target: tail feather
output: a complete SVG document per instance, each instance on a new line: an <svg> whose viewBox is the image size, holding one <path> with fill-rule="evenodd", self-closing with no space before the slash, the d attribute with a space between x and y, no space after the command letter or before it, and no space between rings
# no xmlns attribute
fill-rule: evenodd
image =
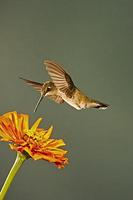
<svg viewBox="0 0 133 200"><path fill-rule="evenodd" d="M24 81L28 84L35 88L37 91L41 92L41 91L43 84L44 83L41 83L30 80L20 77L19 78Z"/></svg>
<svg viewBox="0 0 133 200"><path fill-rule="evenodd" d="M92 106L93 108L102 109L104 110L108 108L106 107L109 107L109 105L101 102L99 101L94 101L92 104L94 105Z"/></svg>
<svg viewBox="0 0 133 200"><path fill-rule="evenodd" d="M101 109L104 110L108 108L110 106L107 104L103 103L99 102L99 103L95 108Z"/></svg>

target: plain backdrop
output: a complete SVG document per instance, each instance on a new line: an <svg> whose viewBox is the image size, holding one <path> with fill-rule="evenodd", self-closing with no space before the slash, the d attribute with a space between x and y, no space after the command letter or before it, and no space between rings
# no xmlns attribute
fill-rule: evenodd
<svg viewBox="0 0 133 200"><path fill-rule="evenodd" d="M38 117L43 117L42 127L47 128L51 125L54 125L53 138L63 138L67 144L65 148L68 150L69 164L65 169L59 170L52 164L42 160L38 161L29 160L25 162L21 169L15 178L6 196L6 200L16 199L23 200L45 199L50 200L54 199L63 200L129 200L133 198L133 134L132 130L133 104L133 54L133 0L22 0L0 0L0 112L1 114L11 111L16 111L20 113L29 113L31 125ZM49 80L49 77L42 62L46 59L51 59L64 66L65 70L70 73L75 84L83 91L90 96L111 105L108 110L103 111L92 109L78 111L66 104L59 105L47 99L43 100L36 113L32 112L39 96L39 94L30 87L26 85L18 78L19 76L41 82ZM16 152L11 151L8 144L0 142L0 187L1 187L13 163L16 156Z"/></svg>

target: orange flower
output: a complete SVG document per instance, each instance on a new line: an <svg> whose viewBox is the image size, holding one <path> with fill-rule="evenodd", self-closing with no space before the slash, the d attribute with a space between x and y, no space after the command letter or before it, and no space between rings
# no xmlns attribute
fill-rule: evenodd
<svg viewBox="0 0 133 200"><path fill-rule="evenodd" d="M68 152L58 147L66 145L62 139L50 139L53 127L51 127L47 130L41 129L43 128L38 128L39 125L42 119L43 118L40 118L35 122L31 128L29 128L29 115L25 114L19 114L16 112L10 112L0 116L0 135L1 141L6 141L11 142L10 147L14 150L18 151L24 154L26 153L35 160L42 159L43 159L50 162L55 163L58 168L63 168L65 164L68 164L68 159L64 157L64 155Z"/></svg>

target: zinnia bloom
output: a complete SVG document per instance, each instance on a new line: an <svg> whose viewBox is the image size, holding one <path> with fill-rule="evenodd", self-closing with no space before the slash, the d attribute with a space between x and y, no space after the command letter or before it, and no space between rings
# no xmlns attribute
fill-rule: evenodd
<svg viewBox="0 0 133 200"><path fill-rule="evenodd" d="M21 152L23 154L28 154L31 158L35 159L33 160L43 159L49 162L55 163L55 165L59 168L63 168L65 164L69 163L68 162L68 159L63 156L68 152L63 149L59 148L60 147L65 145L64 141L61 139L50 139L53 127L51 127L47 130L38 127L42 119L43 118L40 118L35 122L31 128L29 128L29 115L25 114L19 114L16 112L10 112L0 116L0 140L10 142L10 145L11 149Z"/></svg>

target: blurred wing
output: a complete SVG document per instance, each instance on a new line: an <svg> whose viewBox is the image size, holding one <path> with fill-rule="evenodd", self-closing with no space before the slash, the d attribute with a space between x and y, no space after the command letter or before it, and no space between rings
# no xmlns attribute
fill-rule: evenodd
<svg viewBox="0 0 133 200"><path fill-rule="evenodd" d="M57 95L48 95L47 97L51 99L57 103L60 104L64 103L64 100L62 99L63 98Z"/></svg>
<svg viewBox="0 0 133 200"><path fill-rule="evenodd" d="M46 64L46 69L48 72L48 73L53 81L56 87L60 90L66 93L70 94L75 88L74 84L70 76L69 77L69 73L68 75L63 68L56 63L53 62L49 60L45 60L47 61L44 61L45 66Z"/></svg>
<svg viewBox="0 0 133 200"><path fill-rule="evenodd" d="M28 84L34 87L37 91L41 92L41 90L43 85L44 84L33 81L25 79L26 78L18 77L27 83Z"/></svg>

